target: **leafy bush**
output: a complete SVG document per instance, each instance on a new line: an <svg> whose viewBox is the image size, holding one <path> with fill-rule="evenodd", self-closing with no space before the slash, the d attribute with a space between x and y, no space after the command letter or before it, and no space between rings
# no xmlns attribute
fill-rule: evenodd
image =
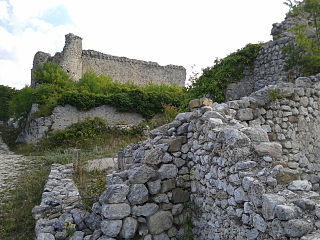
<svg viewBox="0 0 320 240"><path fill-rule="evenodd" d="M16 90L7 86L0 85L0 121L6 121L8 120L10 115L9 112L9 101L12 99L16 92Z"/></svg>
<svg viewBox="0 0 320 240"><path fill-rule="evenodd" d="M134 112L139 113L146 118L152 118L155 114L163 111L163 104L169 104L175 106L180 106L182 101L183 93L177 94L173 92L147 92L142 89L137 88L135 89L123 89L122 92L106 95L98 94L87 92L68 91L62 94L58 101L58 105L64 105L68 104L74 106L79 110L87 110L103 105L108 105L114 107L121 112Z"/></svg>
<svg viewBox="0 0 320 240"><path fill-rule="evenodd" d="M36 83L41 84L54 84L61 85L63 86L72 84L72 83L68 74L58 65L54 63L50 62L46 62L41 65L38 66L33 72L33 77Z"/></svg>
<svg viewBox="0 0 320 240"><path fill-rule="evenodd" d="M9 104L9 115L17 119L21 118L26 118L31 108L32 104L34 101L34 94L35 90L33 88L29 87L25 87L17 92L10 101Z"/></svg>
<svg viewBox="0 0 320 240"><path fill-rule="evenodd" d="M213 96L215 101L219 102L223 102L225 99L225 91L228 84L238 81L244 77L243 73L245 68L246 67L251 65L256 58L259 52L260 48L262 44L248 44L248 45L223 59L216 59L213 67L210 67L203 70L203 74L197 79L193 82L191 86L188 90L188 96L184 104L186 106L191 99L199 98L205 96L203 95L209 94Z"/></svg>
<svg viewBox="0 0 320 240"><path fill-rule="evenodd" d="M121 112L134 112L142 114L146 118L152 118L154 115L163 111L163 104L169 104L176 107L180 106L185 95L185 89L177 86L159 85L152 84L145 86L139 86L132 83L121 83L113 80L107 76L99 76L92 72L87 72L79 82L74 82L67 78L61 67L52 63L46 63L36 68L38 69L34 72L37 83L41 83L35 89L27 87L17 92L16 96L10 103L10 111L11 115L17 118L22 116L25 120L33 102L39 104L39 111L34 115L37 117L48 116L56 106L69 104L75 107L79 110L85 111L103 105L109 105Z"/></svg>
<svg viewBox="0 0 320 240"><path fill-rule="evenodd" d="M49 133L47 138L42 140L40 143L40 148L49 149L61 147L65 148L68 147L84 146L84 145L92 143L93 140L96 144L97 139L109 134L118 136L123 135L134 136L143 134L143 126L139 125L127 130L121 130L116 127L112 127L107 125L106 121L99 118L92 119L87 119L81 122L76 123L72 125L68 128L64 130L60 130L54 131Z"/></svg>
<svg viewBox="0 0 320 240"><path fill-rule="evenodd" d="M297 3L293 4L289 12L292 16L301 15L311 20L311 25L304 25L298 24L294 26L291 30L295 35L295 41L290 45L283 48L283 51L286 57L285 71L299 70L302 75L311 75L316 74L320 72L320 0L306 0L302 3Z"/></svg>

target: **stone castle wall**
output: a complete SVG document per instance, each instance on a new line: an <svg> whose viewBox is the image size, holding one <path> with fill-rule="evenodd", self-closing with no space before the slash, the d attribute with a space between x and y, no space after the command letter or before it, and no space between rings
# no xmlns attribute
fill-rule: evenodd
<svg viewBox="0 0 320 240"><path fill-rule="evenodd" d="M186 71L183 67L171 65L161 66L156 63L130 59L123 57L117 57L113 56L90 50L85 50L87 51L83 51L82 59L83 63L83 73L89 71L93 71L99 74L109 75L112 79L119 80L122 82L135 82L141 85L145 85L149 83L162 84L168 84L173 85L184 86L184 80L186 76Z"/></svg>
<svg viewBox="0 0 320 240"><path fill-rule="evenodd" d="M149 83L160 84L169 84L181 86L185 86L186 74L185 67L172 65L162 66L154 62L149 62L121 57L117 57L91 50L82 50L82 40L81 38L70 33L65 36L65 45L62 52L57 53L53 56L47 53L41 52L37 52L34 57L33 66L32 71L41 64L48 61L54 62L58 64L71 76L73 80L77 81L88 71L93 71L98 74L109 75L112 79L124 83L130 81L139 85L144 85ZM31 77L31 85L34 86L36 85L32 76Z"/></svg>

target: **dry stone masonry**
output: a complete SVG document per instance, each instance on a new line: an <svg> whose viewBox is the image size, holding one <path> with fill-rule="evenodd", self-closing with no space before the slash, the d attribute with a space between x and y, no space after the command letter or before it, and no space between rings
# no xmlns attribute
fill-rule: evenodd
<svg viewBox="0 0 320 240"><path fill-rule="evenodd" d="M65 36L65 45L62 52L58 52L53 56L47 53L41 52L37 52L34 57L32 72L36 67L45 62L50 61L58 64L71 76L73 80L77 81L88 71L93 71L99 75L108 75L113 79L124 83L129 81L139 85L145 85L149 83L160 84L169 84L181 86L184 86L186 78L186 72L185 67L173 65L161 66L154 62L149 62L122 57L118 57L91 50L82 50L82 38L79 37L71 33L70 33ZM37 85L31 75L31 86Z"/></svg>
<svg viewBox="0 0 320 240"><path fill-rule="evenodd" d="M290 29L296 25L294 24L308 24L307 18L299 16L287 16L283 22L274 24L270 34L273 36L273 41L268 42L262 46L257 57L252 66L248 67L245 70L243 79L235 83L229 84L226 91L226 100L235 100L248 95L268 85L275 84L282 82L288 82L292 81L300 75L299 70L285 71L285 57L283 53L283 48L294 42L294 36Z"/></svg>
<svg viewBox="0 0 320 240"><path fill-rule="evenodd" d="M100 197L98 202L93 205L90 219L96 219L96 227L88 231L75 225L76 233L84 237L78 239L132 239L155 240L164 239L174 240L185 239L190 232L192 225L193 238L199 240L251 239L298 239L307 240L320 238L320 190L319 181L320 161L319 129L320 75L296 78L295 83L283 83L267 86L247 97L221 104L213 103L207 99L194 100L190 104L194 111L178 114L174 121L151 131L149 140L131 145L123 150L118 160L122 162L122 171L108 175L106 190Z"/></svg>

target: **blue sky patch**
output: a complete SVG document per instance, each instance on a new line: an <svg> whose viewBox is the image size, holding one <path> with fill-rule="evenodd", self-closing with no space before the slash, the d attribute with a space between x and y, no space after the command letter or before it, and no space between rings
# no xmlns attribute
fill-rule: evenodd
<svg viewBox="0 0 320 240"><path fill-rule="evenodd" d="M54 8L48 9L43 15L40 19L44 21L53 25L54 26L58 26L62 25L71 24L72 22L67 10L64 6L61 5Z"/></svg>

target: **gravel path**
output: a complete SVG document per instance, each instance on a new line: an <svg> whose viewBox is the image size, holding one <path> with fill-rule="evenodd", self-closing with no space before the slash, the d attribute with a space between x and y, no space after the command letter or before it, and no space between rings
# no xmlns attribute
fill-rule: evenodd
<svg viewBox="0 0 320 240"><path fill-rule="evenodd" d="M2 197L6 197L6 192L14 187L15 181L19 175L19 173L23 170L25 165L22 163L26 162L24 157L20 155L16 155L9 150L6 144L2 141L1 136L0 139L0 205Z"/></svg>

